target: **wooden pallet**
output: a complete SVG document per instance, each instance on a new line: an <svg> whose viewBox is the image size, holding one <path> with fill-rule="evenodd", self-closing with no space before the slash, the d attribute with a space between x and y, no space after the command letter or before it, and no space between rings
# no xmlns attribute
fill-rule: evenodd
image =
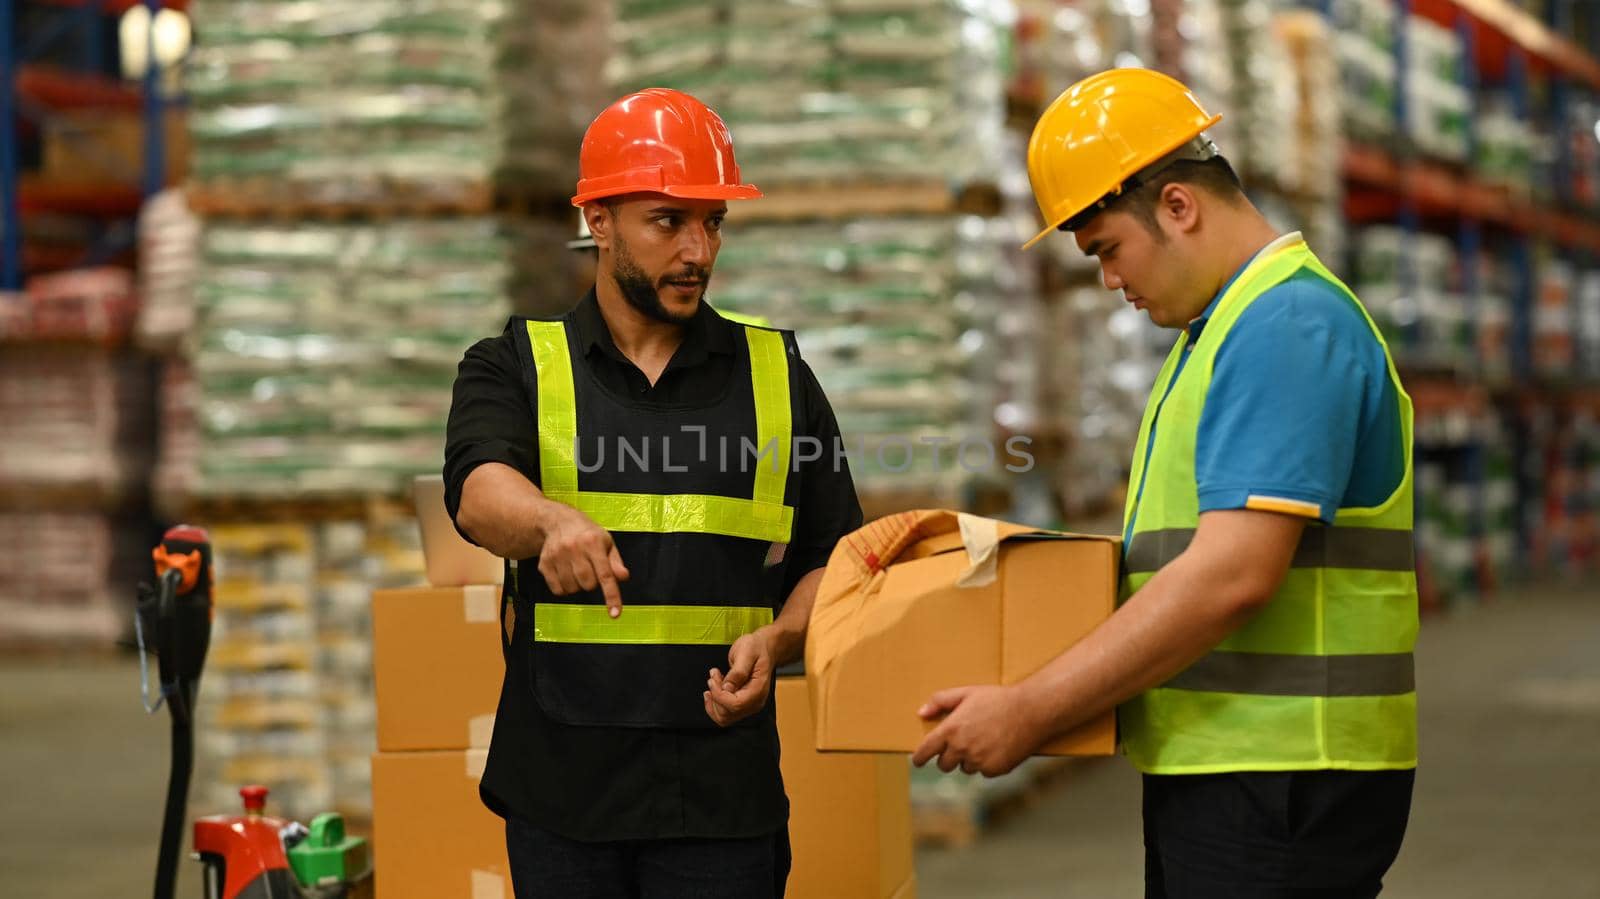
<svg viewBox="0 0 1600 899"><path fill-rule="evenodd" d="M981 809L974 806L966 806L950 803L914 807L912 815L913 838L916 845L955 849L965 848L975 843L982 830Z"/></svg>
<svg viewBox="0 0 1600 899"><path fill-rule="evenodd" d="M169 504L176 517L200 524L248 524L290 522L294 523L345 520L380 520L413 513L411 500L406 497L378 494L342 494L328 493L286 497L280 494L199 495L181 498Z"/></svg>
<svg viewBox="0 0 1600 899"><path fill-rule="evenodd" d="M188 205L197 215L213 218L274 221L316 220L334 222L460 216L479 216L502 212L515 215L572 218L572 210L569 199L520 188L481 183L467 184L448 191L428 190L419 185L396 181L379 195L364 199L338 200L308 196L274 178L193 181L185 189Z"/></svg>
<svg viewBox="0 0 1600 899"><path fill-rule="evenodd" d="M1029 766L1025 783L1013 790L992 793L978 792L962 800L919 802L913 803L912 816L913 839L917 845L957 849L968 847L985 833L1005 825L1039 803L1072 775L1074 760L1065 758L1038 758Z"/></svg>
<svg viewBox="0 0 1600 899"><path fill-rule="evenodd" d="M951 185L943 181L917 180L900 181L870 180L778 185L765 190L765 196L758 201L739 206L738 217L741 222L781 222L815 220L831 221L864 216L951 214L996 215L1002 206L998 187L992 184Z"/></svg>

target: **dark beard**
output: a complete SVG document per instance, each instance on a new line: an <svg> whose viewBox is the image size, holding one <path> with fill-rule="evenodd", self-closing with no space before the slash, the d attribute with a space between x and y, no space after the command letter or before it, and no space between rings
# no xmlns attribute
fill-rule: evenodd
<svg viewBox="0 0 1600 899"><path fill-rule="evenodd" d="M633 309L651 320L670 325L684 325L694 317L694 312L681 316L669 311L661 301L656 285L638 265L629 252L625 243L618 237L613 242L613 280L626 301ZM682 272L686 276L699 278L708 284L709 271ZM704 301L704 287L700 298Z"/></svg>

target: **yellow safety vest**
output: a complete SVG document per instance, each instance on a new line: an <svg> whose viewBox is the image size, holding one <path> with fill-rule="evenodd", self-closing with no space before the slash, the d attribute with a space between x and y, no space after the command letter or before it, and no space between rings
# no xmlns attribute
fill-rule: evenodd
<svg viewBox="0 0 1600 899"><path fill-rule="evenodd" d="M749 496L608 492L579 489L576 453L578 404L565 321L527 320L525 325L536 373L541 490L547 498L578 509L612 534L707 534L761 542L751 550L759 560L767 544L789 542L795 509L785 503L792 443L792 419L788 351L782 331L742 325L748 350L758 447L771 447L777 456L754 464L754 486ZM630 604L620 619L611 619L604 604L539 602L533 608L535 641L553 643L632 645L667 644L725 646L774 619L768 598L751 595L746 605L675 603L656 596L649 604Z"/></svg>
<svg viewBox="0 0 1600 899"><path fill-rule="evenodd" d="M1332 526L1308 525L1284 581L1264 610L1187 670L1118 710L1124 751L1142 772L1162 774L1329 769L1402 769L1416 766L1416 699L1412 658L1419 619L1413 548L1412 406L1389 357L1388 370L1399 401L1405 459L1403 480L1380 506L1338 509ZM1217 354L1240 315L1270 289L1305 269L1333 284L1360 306L1353 294L1298 240L1254 259L1226 291L1193 348L1185 331L1160 372L1146 409L1135 452L1124 520L1134 528L1126 547L1124 597L1131 595L1188 546L1199 523L1195 454L1196 438ZM1383 337L1363 311L1376 341ZM1191 355L1174 381L1180 358Z"/></svg>

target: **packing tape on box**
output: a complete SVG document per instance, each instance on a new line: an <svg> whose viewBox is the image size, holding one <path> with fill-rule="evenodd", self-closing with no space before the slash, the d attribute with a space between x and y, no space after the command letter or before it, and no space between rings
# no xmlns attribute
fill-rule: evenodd
<svg viewBox="0 0 1600 899"><path fill-rule="evenodd" d="M504 878L500 875L489 871L474 869L471 873L471 899L505 899L506 894Z"/></svg>
<svg viewBox="0 0 1600 899"><path fill-rule="evenodd" d="M993 583L997 577L999 536L998 525L995 520L964 513L958 513L958 524L969 559L969 566L957 579L957 587L983 587Z"/></svg>
<svg viewBox="0 0 1600 899"><path fill-rule="evenodd" d="M495 719L495 713L490 713L472 717L468 723L468 747L476 749L488 747L491 741Z"/></svg>
<svg viewBox="0 0 1600 899"><path fill-rule="evenodd" d="M466 777L474 781L481 780L486 766L487 750L479 748L465 750L465 771Z"/></svg>
<svg viewBox="0 0 1600 899"><path fill-rule="evenodd" d="M464 616L467 623L495 623L497 619L500 588L490 585L477 585L463 587L463 604Z"/></svg>

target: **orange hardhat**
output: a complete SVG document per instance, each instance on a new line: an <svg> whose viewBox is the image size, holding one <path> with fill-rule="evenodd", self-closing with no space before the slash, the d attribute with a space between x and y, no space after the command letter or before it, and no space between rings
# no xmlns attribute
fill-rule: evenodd
<svg viewBox="0 0 1600 899"><path fill-rule="evenodd" d="M685 199L728 200L761 198L762 192L753 185L741 183L731 139L723 120L705 104L684 92L663 88L650 88L625 96L600 113L586 131L580 154L580 177L572 203L577 207L601 198L640 192L658 193Z"/></svg>
<svg viewBox="0 0 1600 899"><path fill-rule="evenodd" d="M1139 175L1147 177L1176 159L1204 160L1216 156L1216 148L1202 133L1222 119L1208 113L1187 87L1162 73L1140 68L1119 68L1094 74L1068 88L1043 112L1030 138L1027 163L1030 181L1046 227L1023 246L1030 247L1053 231L1101 209L1126 190L1137 186Z"/></svg>

